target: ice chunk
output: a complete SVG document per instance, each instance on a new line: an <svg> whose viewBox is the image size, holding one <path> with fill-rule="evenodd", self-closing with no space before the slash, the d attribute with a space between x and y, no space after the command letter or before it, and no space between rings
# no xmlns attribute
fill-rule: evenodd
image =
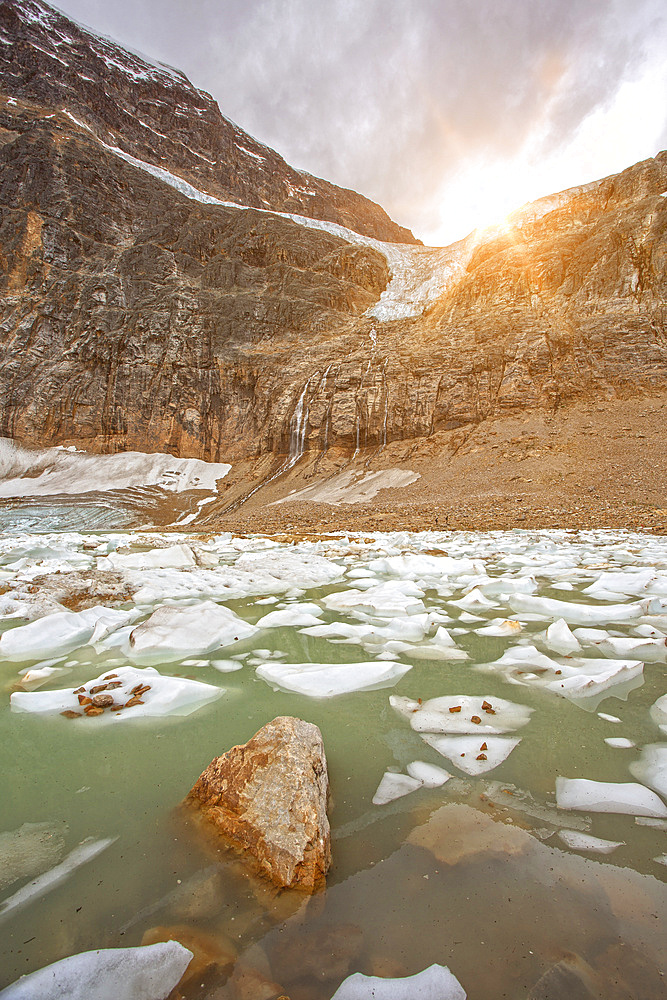
<svg viewBox="0 0 667 1000"><path fill-rule="evenodd" d="M637 783L620 783L602 782L586 779L574 779L559 777L556 781L556 794L558 808L565 809L626 814L662 818L667 817L667 808L656 793Z"/></svg>
<svg viewBox="0 0 667 1000"><path fill-rule="evenodd" d="M7 915L26 904L45 895L66 879L72 871L94 858L114 842L118 837L95 840L89 839L84 841L72 851L60 864L34 879L0 904L0 921L4 920Z"/></svg>
<svg viewBox="0 0 667 1000"><path fill-rule="evenodd" d="M339 582L344 578L345 567L314 553L301 551L290 551L281 546L252 552L246 551L239 557L234 568L250 572L259 570L273 578L275 582L287 583L300 589L307 590Z"/></svg>
<svg viewBox="0 0 667 1000"><path fill-rule="evenodd" d="M308 604L301 605L295 604L286 608L270 612L264 616L256 623L258 629L289 626L296 627L316 626L321 624L321 610L318 605Z"/></svg>
<svg viewBox="0 0 667 1000"><path fill-rule="evenodd" d="M108 1000L163 1000L178 985L194 954L175 940L142 947L91 951L72 956L21 978L0 993L1 1000Z"/></svg>
<svg viewBox="0 0 667 1000"><path fill-rule="evenodd" d="M388 771L384 774L378 787L372 799L373 805L384 805L391 801L408 794L422 787L423 782L419 779L408 775Z"/></svg>
<svg viewBox="0 0 667 1000"><path fill-rule="evenodd" d="M354 663L310 663L294 664L266 663L258 667L256 674L272 686L316 698L330 697L356 691L372 690L395 685L398 679L412 668L408 665L386 660Z"/></svg>
<svg viewBox="0 0 667 1000"><path fill-rule="evenodd" d="M446 770L435 765L421 761L413 761L407 765L407 771L410 776L418 780L427 788L439 787L445 783L451 776Z"/></svg>
<svg viewBox="0 0 667 1000"><path fill-rule="evenodd" d="M522 630L521 622L498 618L493 620L489 625L475 629L476 633L482 635L488 635L496 637L502 637L519 634Z"/></svg>
<svg viewBox="0 0 667 1000"><path fill-rule="evenodd" d="M597 713L599 718L612 723L621 723L621 719L615 716L610 715L605 713L601 712Z"/></svg>
<svg viewBox="0 0 667 1000"><path fill-rule="evenodd" d="M195 567L196 563L193 551L188 545L180 544L164 548L154 549L142 552L124 553L112 552L108 556L97 559L97 568L102 571L106 570L121 571L131 569L158 569L173 568L178 569Z"/></svg>
<svg viewBox="0 0 667 1000"><path fill-rule="evenodd" d="M580 643L572 633L564 619L560 618L557 622L552 623L546 631L545 643L551 649L558 653L567 655L581 650Z"/></svg>
<svg viewBox="0 0 667 1000"><path fill-rule="evenodd" d="M257 627L246 622L229 609L209 600L190 607L180 608L164 606L157 609L147 621L136 627L130 635L128 656L136 663L154 663L178 660L189 656L205 654L250 636L258 631Z"/></svg>
<svg viewBox="0 0 667 1000"><path fill-rule="evenodd" d="M53 656L63 656L89 641L99 620L118 628L127 622L132 613L125 611L118 611L98 606L78 612L57 612L4 632L0 637L0 657L14 661L21 660L38 659L48 655Z"/></svg>
<svg viewBox="0 0 667 1000"><path fill-rule="evenodd" d="M630 770L634 777L652 788L667 799L667 744L653 744L644 747L638 760L630 764Z"/></svg>
<svg viewBox="0 0 667 1000"><path fill-rule="evenodd" d="M428 700L422 703L400 696L391 696L389 700L392 707L407 718L415 732L497 734L514 731L527 723L534 709L494 697L485 698L467 695L449 695Z"/></svg>
<svg viewBox="0 0 667 1000"><path fill-rule="evenodd" d="M343 612L360 610L373 613L381 617L391 618L402 615L419 613L425 610L422 599L424 592L411 581L391 581L361 591L354 589L328 595L322 601L328 609Z"/></svg>
<svg viewBox="0 0 667 1000"><path fill-rule="evenodd" d="M496 602L486 597L479 588L474 588L462 598L451 603L465 611L487 610L497 606Z"/></svg>
<svg viewBox="0 0 667 1000"><path fill-rule="evenodd" d="M612 660L605 658L572 658L556 661L539 652L533 645L509 648L497 661L479 665L480 670L502 673L510 683L543 687L578 704L594 708L610 691L619 696L642 684L643 662L638 660Z"/></svg>
<svg viewBox="0 0 667 1000"><path fill-rule="evenodd" d="M213 667L221 673L225 673L237 671L243 668L243 663L231 658L229 659L213 659L207 662Z"/></svg>
<svg viewBox="0 0 667 1000"><path fill-rule="evenodd" d="M102 675L77 689L64 689L42 692L14 692L9 700L13 711L44 714L75 712L85 718L84 712L88 705L80 703L79 698L92 700L97 694L110 695L114 705L103 707L102 714L94 714L91 718L95 725L122 720L169 715L187 716L198 708L224 694L224 690L215 686L183 678L162 676L153 668L138 669L130 666L115 669L113 673ZM136 694L136 689L141 689L141 694Z"/></svg>
<svg viewBox="0 0 667 1000"><path fill-rule="evenodd" d="M466 1000L466 993L454 975L445 967L435 964L417 974L409 977L394 979L385 979L356 973L343 981L331 1000Z"/></svg>
<svg viewBox="0 0 667 1000"><path fill-rule="evenodd" d="M658 698L651 708L650 711L650 716L653 721L660 729L663 733L667 734L667 693Z"/></svg>
<svg viewBox="0 0 667 1000"><path fill-rule="evenodd" d="M608 745L613 748L633 748L637 745L632 741L625 738L605 738L604 742Z"/></svg>
<svg viewBox="0 0 667 1000"><path fill-rule="evenodd" d="M662 831L667 832L667 820L640 816L635 816L635 824L661 830Z"/></svg>
<svg viewBox="0 0 667 1000"><path fill-rule="evenodd" d="M601 624L620 622L638 621L640 617L649 611L650 600L631 604L597 605L586 605L521 594L512 594L509 599L509 604L515 612L538 614L546 619L556 617L564 619L567 623L582 624L594 623Z"/></svg>
<svg viewBox="0 0 667 1000"><path fill-rule="evenodd" d="M571 849L576 850L608 854L626 843L624 842L616 842L599 838L574 830L561 830L558 834L559 838Z"/></svg>
<svg viewBox="0 0 667 1000"><path fill-rule="evenodd" d="M501 764L521 741L520 739L500 736L447 735L443 736L430 733L421 733L422 739L463 772L472 776L478 775L493 769Z"/></svg>
<svg viewBox="0 0 667 1000"><path fill-rule="evenodd" d="M40 665L33 667L20 672L21 676L20 685L27 690L34 690L40 687L50 679L60 674L69 672L69 668Z"/></svg>
<svg viewBox="0 0 667 1000"><path fill-rule="evenodd" d="M648 638L607 636L602 640L595 643L598 649L607 656L623 658L630 657L649 662L657 662L667 660L667 639L652 639Z"/></svg>
<svg viewBox="0 0 667 1000"><path fill-rule="evenodd" d="M653 569L640 569L627 572L603 572L596 581L584 590L583 592L597 599L600 594L611 593L622 596L644 596L649 592L652 585L660 581Z"/></svg>

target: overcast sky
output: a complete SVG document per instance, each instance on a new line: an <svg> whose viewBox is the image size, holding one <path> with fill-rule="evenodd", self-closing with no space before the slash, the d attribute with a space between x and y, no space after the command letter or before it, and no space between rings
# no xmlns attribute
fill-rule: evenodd
<svg viewBox="0 0 667 1000"><path fill-rule="evenodd" d="M663 0L185 0L56 0L56 5L70 16L122 43L182 69L197 86L213 94L224 113L295 166L368 195L428 244L447 244L539 196L616 172L667 147L667 3Z"/></svg>

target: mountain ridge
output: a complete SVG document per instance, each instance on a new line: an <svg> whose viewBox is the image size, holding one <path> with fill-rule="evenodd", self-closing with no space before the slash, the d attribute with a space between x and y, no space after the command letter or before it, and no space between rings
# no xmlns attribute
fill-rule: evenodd
<svg viewBox="0 0 667 1000"><path fill-rule="evenodd" d="M457 458L489 423L533 418L556 422L568 408L602 400L611 404L662 394L667 368L667 153L523 207L499 225L441 249L384 241L333 222L271 207L234 204L179 176L168 141L158 169L155 140L152 163L113 145L118 134L98 134L72 104L66 109L48 85L39 101L0 60L0 202L0 434L28 446L76 445L92 452L146 451L234 464L219 502L207 508L210 518L232 510L250 495L249 511L269 484L271 496L347 468L410 467L411 456L422 455L421 486L431 465L458 469ZM199 132L194 115L192 150ZM418 484L404 488L419 496Z"/></svg>
<svg viewBox="0 0 667 1000"><path fill-rule="evenodd" d="M410 231L393 223L381 207L357 193L290 167L280 155L244 131L221 113L212 96L194 86L181 71L150 60L96 34L40 0L2 0L0 7L0 74L14 96L30 99L48 107L61 107L78 116L97 138L151 163L157 151L160 166L174 169L185 180L217 197L257 208L267 208L325 219L382 240L419 243Z"/></svg>

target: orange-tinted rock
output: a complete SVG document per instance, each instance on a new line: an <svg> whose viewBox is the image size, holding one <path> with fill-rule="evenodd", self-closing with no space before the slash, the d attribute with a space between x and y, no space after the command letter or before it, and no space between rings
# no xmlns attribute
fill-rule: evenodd
<svg viewBox="0 0 667 1000"><path fill-rule="evenodd" d="M196 807L228 842L251 855L256 861L260 871L278 885L311 891L323 882L331 862L330 831L327 814L328 788L327 764L321 734L317 726L292 717L279 717L265 726L246 744L234 747L211 763L202 774L186 798L186 805Z"/></svg>
<svg viewBox="0 0 667 1000"><path fill-rule="evenodd" d="M178 985L184 986L191 981L195 981L214 968L223 971L230 972L236 959L236 948L225 935L207 933L194 926L184 925L174 925L170 926L157 926L145 931L142 940L142 946L169 941L177 941L193 953L193 957Z"/></svg>

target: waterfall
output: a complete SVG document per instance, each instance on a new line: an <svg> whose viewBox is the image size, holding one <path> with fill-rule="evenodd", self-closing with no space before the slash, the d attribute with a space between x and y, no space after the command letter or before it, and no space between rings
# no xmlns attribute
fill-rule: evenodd
<svg viewBox="0 0 667 1000"><path fill-rule="evenodd" d="M311 378L306 383L298 400L290 422L290 447L288 459L285 467L285 471L293 467L303 455L304 450L307 425L309 413L309 409L307 405L304 408L304 403Z"/></svg>

